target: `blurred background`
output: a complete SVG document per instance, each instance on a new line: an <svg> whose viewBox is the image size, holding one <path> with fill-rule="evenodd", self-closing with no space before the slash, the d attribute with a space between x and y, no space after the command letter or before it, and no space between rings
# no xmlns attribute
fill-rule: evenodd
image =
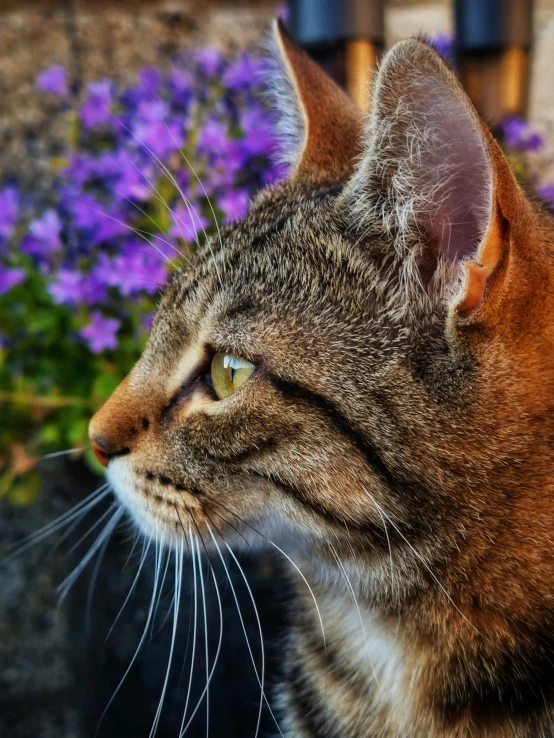
<svg viewBox="0 0 554 738"><path fill-rule="evenodd" d="M271 19L279 14L299 42L365 108L372 69L385 49L404 37L423 34L453 64L482 115L492 124L523 186L552 209L554 201L554 0L298 0L280 4L263 0L2 0L0 7L0 736L19 738L137 738L150 736L167 673L168 681L157 736L178 736L192 671L189 717L199 703L186 735L208 735L212 738L255 735L258 720L261 666L260 623L266 645L265 664L269 686L278 678L290 588L279 560L270 555L242 556L239 561L258 605L259 623L239 565L202 567L206 585L207 639L211 665L218 651L221 601L224 627L221 649L206 701L203 609L192 604L194 581L190 565L185 566L173 664L168 671L174 601L174 563L162 567L124 523L102 538L111 510L108 495L73 516L69 511L102 485L101 470L87 446L88 420L130 369L144 346L159 290L177 264L221 224L243 216L252 193L283 175L273 158L272 112L261 89L268 73L261 48ZM263 706L261 735L278 734L268 708ZM163 580L155 618L150 616L153 579ZM27 537L65 515L29 546ZM195 618L198 648L194 659L192 647ZM145 630L147 635L138 658L134 654Z"/></svg>

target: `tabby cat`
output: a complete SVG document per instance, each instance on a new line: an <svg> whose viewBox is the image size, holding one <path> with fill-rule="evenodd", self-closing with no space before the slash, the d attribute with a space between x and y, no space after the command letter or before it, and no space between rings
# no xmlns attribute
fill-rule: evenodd
<svg viewBox="0 0 554 738"><path fill-rule="evenodd" d="M290 554L312 588L311 594L300 577L286 652L285 677L277 696L280 727L287 738L543 738L554 735L554 224L520 189L501 150L477 114L451 70L433 49L417 39L400 42L387 54L376 78L369 121L277 25L273 34L278 65L272 75L289 173L288 180L259 194L246 217L198 250L193 265L177 272L163 295L143 357L90 424L91 442L119 499L143 531L173 546L200 539L213 552L219 539L236 548L273 541Z"/></svg>

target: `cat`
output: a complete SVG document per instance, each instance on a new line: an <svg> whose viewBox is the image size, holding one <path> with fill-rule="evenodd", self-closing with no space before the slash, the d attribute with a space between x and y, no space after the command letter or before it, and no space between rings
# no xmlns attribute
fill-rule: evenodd
<svg viewBox="0 0 554 738"><path fill-rule="evenodd" d="M193 264L176 273L164 292L143 357L90 423L90 441L119 499L144 533L175 547L201 542L210 550L275 544L292 555L299 585L284 657L284 676L276 697L280 728L285 738L544 738L554 734L554 223L521 189L497 143L448 66L430 45L415 39L400 42L387 53L377 73L368 120L277 24L272 31L277 67L271 74L289 177L258 195L245 217L198 250Z"/></svg>

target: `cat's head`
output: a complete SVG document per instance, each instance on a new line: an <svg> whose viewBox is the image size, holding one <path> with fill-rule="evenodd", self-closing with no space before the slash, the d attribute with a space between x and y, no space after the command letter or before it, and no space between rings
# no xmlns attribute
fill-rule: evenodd
<svg viewBox="0 0 554 738"><path fill-rule="evenodd" d="M519 485L522 475L545 474L538 460L550 435L545 414L554 396L552 310L552 233L546 217L530 204L514 180L506 160L447 65L431 47L417 40L402 41L386 56L376 79L369 121L278 26L273 34L280 63L273 78L290 174L288 180L260 194L243 221L225 229L197 252L192 265L175 274L162 298L144 356L91 422L91 439L119 498L145 533L173 542L192 531L209 542L218 529L226 541L257 540L250 525L266 535L290 534L323 552L329 540L344 553L364 550L367 559L388 566L388 544L448 548Z"/></svg>

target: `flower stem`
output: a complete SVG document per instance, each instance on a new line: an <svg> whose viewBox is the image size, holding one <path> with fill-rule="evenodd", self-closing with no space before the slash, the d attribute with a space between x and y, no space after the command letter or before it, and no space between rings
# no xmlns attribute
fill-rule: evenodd
<svg viewBox="0 0 554 738"><path fill-rule="evenodd" d="M89 407L95 410L100 404L91 398L86 398L74 396L44 396L15 392L6 392L0 391L0 403L5 402L9 402L37 407L52 408L57 408L71 406Z"/></svg>

